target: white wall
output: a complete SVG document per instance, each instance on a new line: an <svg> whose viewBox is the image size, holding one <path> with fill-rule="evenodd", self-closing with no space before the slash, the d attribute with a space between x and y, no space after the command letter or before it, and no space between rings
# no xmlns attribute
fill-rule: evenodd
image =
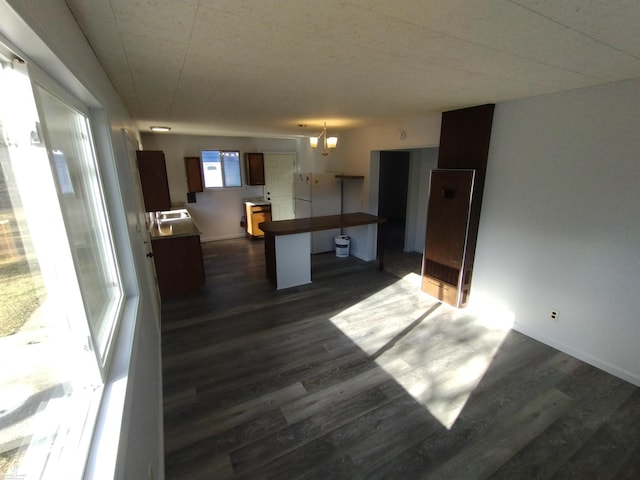
<svg viewBox="0 0 640 480"><path fill-rule="evenodd" d="M425 243L426 233L430 175L431 170L437 168L438 148L432 147L433 148L416 149L410 150L411 155L410 160L409 183L407 195L407 208L405 242L405 251L409 252L413 251L423 253Z"/></svg>
<svg viewBox="0 0 640 480"><path fill-rule="evenodd" d="M100 471L101 478L147 478L150 465L158 479L164 478L163 471L162 391L159 323L152 305L151 285L144 284L145 261L144 248L136 230L136 219L141 214L134 186L138 180L133 175L121 129L127 129L137 135L134 124L63 0L0 0L0 34L22 52L29 64L35 63L78 98L94 110L94 119L104 122L97 126L96 144L106 185L107 201L118 253L123 262L124 282L130 300L127 304L133 315L128 315L114 339L114 360L106 382L105 392L90 460L90 472ZM141 293L136 303L138 286Z"/></svg>
<svg viewBox="0 0 640 480"><path fill-rule="evenodd" d="M366 128L351 130L340 134L338 148L328 156L328 170L354 175L365 175L364 180L354 180L344 181L344 198L345 212L361 211L377 215L377 201L379 154L380 150L420 150L439 145L441 114L435 114L416 119ZM351 238L350 253L366 261L374 260L376 255L375 227L357 227L344 230ZM418 173L418 178L411 178L412 188L417 189L417 182L426 177L426 184L428 188L428 172L431 164L435 165L434 153L412 154L412 172L416 172L416 160L421 163ZM412 206L407 213L413 218L407 218L407 222L418 222L423 212L426 219L426 210ZM417 192L409 189L409 200L415 199L418 203L421 199ZM414 249L421 251L416 245L416 237L413 237ZM416 229L424 228L421 223L416 223ZM419 235L417 229L414 235Z"/></svg>
<svg viewBox="0 0 640 480"><path fill-rule="evenodd" d="M323 173L329 171L328 168L329 157L321 155L318 151L310 147L309 136L317 136L321 131L308 131L306 136L297 139L297 160L296 171L300 173Z"/></svg>
<svg viewBox="0 0 640 480"><path fill-rule="evenodd" d="M638 314L640 269L640 79L500 104L496 107L494 119L471 295L472 302L498 304L514 313L516 329L640 385L640 320ZM559 318L551 321L549 314L552 309L560 310Z"/></svg>
<svg viewBox="0 0 640 480"><path fill-rule="evenodd" d="M253 197L265 197L264 186L252 186L244 185L239 188L235 188L215 190L211 189L196 194L196 203L186 203L187 188L184 165L184 156L199 156L202 149L220 149L239 150L241 156L243 184L246 178L244 170L244 152L295 153L300 142L294 139L253 138L239 137L217 137L143 133L141 138L145 150L162 150L165 156L170 193L172 205L186 207L198 225L201 231L201 241L209 241L240 237L245 235L244 228L239 225L243 214L243 199Z"/></svg>

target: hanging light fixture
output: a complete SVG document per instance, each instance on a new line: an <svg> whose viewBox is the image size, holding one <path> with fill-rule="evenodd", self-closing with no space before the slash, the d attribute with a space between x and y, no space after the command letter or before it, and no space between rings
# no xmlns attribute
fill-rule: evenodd
<svg viewBox="0 0 640 480"><path fill-rule="evenodd" d="M331 150L336 148L338 139L334 136L335 137L328 137L326 129L326 122L325 121L323 130L319 136L311 137L309 139L311 148L316 149L318 148L319 139L323 137L323 148L320 152L323 156L327 156Z"/></svg>

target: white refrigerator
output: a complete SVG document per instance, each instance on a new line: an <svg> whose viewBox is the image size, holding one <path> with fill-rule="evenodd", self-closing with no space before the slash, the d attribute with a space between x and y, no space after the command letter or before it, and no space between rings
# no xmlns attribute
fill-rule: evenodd
<svg viewBox="0 0 640 480"><path fill-rule="evenodd" d="M295 218L303 218L341 214L341 184L335 173L294 173L294 208ZM334 251L334 237L341 234L339 229L311 232L311 254Z"/></svg>

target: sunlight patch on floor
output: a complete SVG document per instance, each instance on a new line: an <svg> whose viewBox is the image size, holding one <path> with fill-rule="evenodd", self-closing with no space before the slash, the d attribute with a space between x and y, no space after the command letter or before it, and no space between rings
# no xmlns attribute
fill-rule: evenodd
<svg viewBox="0 0 640 480"><path fill-rule="evenodd" d="M421 282L422 280L420 275L412 272L403 276L402 280L415 287L419 289L421 286Z"/></svg>
<svg viewBox="0 0 640 480"><path fill-rule="evenodd" d="M365 352L417 401L424 405L433 416L449 430L462 412L470 397L485 375L513 323L513 314L505 311L475 308L455 309L419 291L420 276L411 273L330 319L349 339ZM410 367L401 373L384 368L394 359L400 359ZM389 313L381 321L375 310L383 308Z"/></svg>

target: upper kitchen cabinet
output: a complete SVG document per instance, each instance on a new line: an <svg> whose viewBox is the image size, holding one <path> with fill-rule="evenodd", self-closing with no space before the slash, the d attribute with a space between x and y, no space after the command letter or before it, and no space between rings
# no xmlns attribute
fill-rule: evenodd
<svg viewBox="0 0 640 480"><path fill-rule="evenodd" d="M264 157L262 153L245 153L245 161L246 183L249 185L265 185Z"/></svg>
<svg viewBox="0 0 640 480"><path fill-rule="evenodd" d="M185 168L187 187L187 192L204 192L203 183L203 178L202 173L201 162L199 157L184 157L185 164Z"/></svg>
<svg viewBox="0 0 640 480"><path fill-rule="evenodd" d="M162 151L142 150L144 151L136 151L137 162L145 207L145 211L152 212L171 209L171 205L164 153Z"/></svg>

